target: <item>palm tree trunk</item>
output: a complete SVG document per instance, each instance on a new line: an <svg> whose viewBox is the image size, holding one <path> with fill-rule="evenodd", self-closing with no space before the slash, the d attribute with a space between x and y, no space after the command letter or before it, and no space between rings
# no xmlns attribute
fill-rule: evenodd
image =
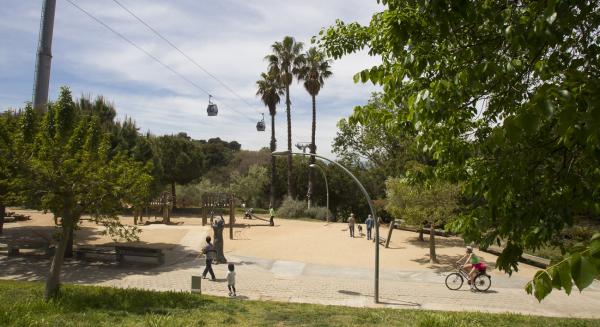
<svg viewBox="0 0 600 327"><path fill-rule="evenodd" d="M276 172L275 157L271 156L271 161L270 196L270 207L275 207L275 180ZM272 152L276 151L275 127L275 115L271 115L271 134L270 151ZM272 109L271 112L275 112Z"/></svg>
<svg viewBox="0 0 600 327"><path fill-rule="evenodd" d="M289 85L286 85L286 106L287 124L288 140L287 138L288 151L289 151L287 159L287 186L288 196L295 199L295 194L294 194L292 174L293 170L292 153L292 147L291 124L291 104L289 96Z"/></svg>
<svg viewBox="0 0 600 327"><path fill-rule="evenodd" d="M316 131L316 97L312 94L312 123L311 140L310 153L315 155L316 151L315 137ZM311 208L312 202L312 198L314 186L314 178L313 169L309 169L308 182L308 190L307 194L308 202L308 208ZM316 158L312 155L309 160L309 164L313 164L316 162Z"/></svg>
<svg viewBox="0 0 600 327"><path fill-rule="evenodd" d="M48 277L46 281L45 298L47 300L55 298L58 294L60 283L60 276L64 259L65 252L67 248L70 236L73 226L72 215L67 214L63 215L62 224L62 231L59 243L54 255Z"/></svg>

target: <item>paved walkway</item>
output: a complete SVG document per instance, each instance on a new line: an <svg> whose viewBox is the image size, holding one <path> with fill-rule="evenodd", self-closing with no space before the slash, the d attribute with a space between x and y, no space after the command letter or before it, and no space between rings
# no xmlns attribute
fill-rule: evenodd
<svg viewBox="0 0 600 327"><path fill-rule="evenodd" d="M596 282L582 293L574 290L570 297L557 290L540 304L522 289L526 281L517 277L497 276L492 277L492 288L487 293L471 293L465 285L460 291L449 291L444 284L445 274L429 270L408 271L398 270L382 270L380 276L380 304L373 304L373 273L370 269L311 264L293 261L271 260L226 254L229 261L236 263L238 299L250 299L363 307L382 307L462 311L511 312L535 315L600 318L600 283ZM68 261L64 268L63 282L165 291L190 291L191 275L199 275L204 267L203 258L198 257L198 250L206 232L206 228L196 228L189 231L183 238L180 245L166 252L167 261L164 266L156 267L136 264L121 266L110 263ZM43 280L48 270L50 260L27 257L7 258L3 255L0 259L0 278L20 280ZM227 287L225 279L227 265L216 265L217 282L203 280L202 292L206 294L227 296Z"/></svg>

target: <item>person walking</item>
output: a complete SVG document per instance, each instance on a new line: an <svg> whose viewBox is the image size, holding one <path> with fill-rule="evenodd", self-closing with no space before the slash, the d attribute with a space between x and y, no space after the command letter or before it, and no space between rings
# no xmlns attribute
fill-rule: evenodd
<svg viewBox="0 0 600 327"><path fill-rule="evenodd" d="M214 272L212 268L212 263L214 259L216 251L214 247L211 242L211 237L207 235L206 240L207 245L202 249L202 253L205 254L206 259L205 262L206 264L204 272L203 270L202 278L205 279L208 272L211 276L211 280L216 280L216 278Z"/></svg>
<svg viewBox="0 0 600 327"><path fill-rule="evenodd" d="M350 237L354 238L354 234L355 222L354 214L352 212L351 214L347 221L348 223L349 230L350 234Z"/></svg>
<svg viewBox="0 0 600 327"><path fill-rule="evenodd" d="M234 264L229 262L228 267L227 280L228 284L229 296L231 297L235 297L236 295L235 282L235 276L236 274L234 270Z"/></svg>
<svg viewBox="0 0 600 327"><path fill-rule="evenodd" d="M367 231L367 240L371 240L372 236L372 230L374 223L374 222L373 218L371 214L369 214L367 220L366 218L365 223Z"/></svg>
<svg viewBox="0 0 600 327"><path fill-rule="evenodd" d="M274 226L274 221L275 211L273 207L271 206L269 211L270 217L270 226Z"/></svg>

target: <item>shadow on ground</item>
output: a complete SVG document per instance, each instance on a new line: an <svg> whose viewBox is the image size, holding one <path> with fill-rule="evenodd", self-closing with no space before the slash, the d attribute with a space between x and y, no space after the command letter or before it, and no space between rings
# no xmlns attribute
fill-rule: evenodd
<svg viewBox="0 0 600 327"><path fill-rule="evenodd" d="M465 247L465 243L462 239L454 238L455 237L448 238L444 237L436 236L435 241L436 248L459 247ZM410 244L422 248L429 248L429 244L428 235L424 235L424 241L419 240L417 236L408 238L407 241Z"/></svg>
<svg viewBox="0 0 600 327"><path fill-rule="evenodd" d="M378 303L381 304L399 306L417 307L421 307L421 304L416 302L406 301L397 299L383 298L380 297ZM373 295L360 293L360 292L344 290L338 290L338 294L339 293L352 296L358 296L373 297Z"/></svg>
<svg viewBox="0 0 600 327"><path fill-rule="evenodd" d="M125 257L125 262L118 264L114 255L92 255L84 260L78 260L71 258L65 258L62 281L69 283L101 283L109 280L120 279L132 274L155 275L165 272L176 270L197 267L200 271L204 266L204 260L197 260L199 253L194 250L189 250L176 243L154 243L141 241L123 243L109 242L93 245L84 245L88 247L102 247L113 246L117 244L162 249L165 256L165 264L159 265L154 258ZM40 281L45 280L50 268L52 257L41 255L22 254L14 257L0 256L0 278L25 281ZM2 243L23 244L56 244L53 237L57 227L51 226L20 226L7 229L2 237ZM75 232L75 245L88 243L99 239L98 230L92 227L82 227Z"/></svg>
<svg viewBox="0 0 600 327"><path fill-rule="evenodd" d="M436 257L438 262L434 264L430 264L430 260L428 255L422 258L416 259L411 260L416 262L438 273L442 273L456 270L456 263L463 255L452 255L454 256L446 255L442 255L438 254Z"/></svg>

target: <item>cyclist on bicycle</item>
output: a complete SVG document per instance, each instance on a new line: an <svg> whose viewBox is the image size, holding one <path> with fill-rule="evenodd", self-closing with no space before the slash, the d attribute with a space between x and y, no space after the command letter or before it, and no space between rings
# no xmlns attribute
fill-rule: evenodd
<svg viewBox="0 0 600 327"><path fill-rule="evenodd" d="M470 246L466 246L466 254L462 258L457 261L457 264L461 264L459 263L466 258L465 264L461 267L466 271L470 270L468 274L469 278L469 283L472 290L474 289L474 279L478 271L486 271L486 266L480 259L480 258L473 253L473 248Z"/></svg>

